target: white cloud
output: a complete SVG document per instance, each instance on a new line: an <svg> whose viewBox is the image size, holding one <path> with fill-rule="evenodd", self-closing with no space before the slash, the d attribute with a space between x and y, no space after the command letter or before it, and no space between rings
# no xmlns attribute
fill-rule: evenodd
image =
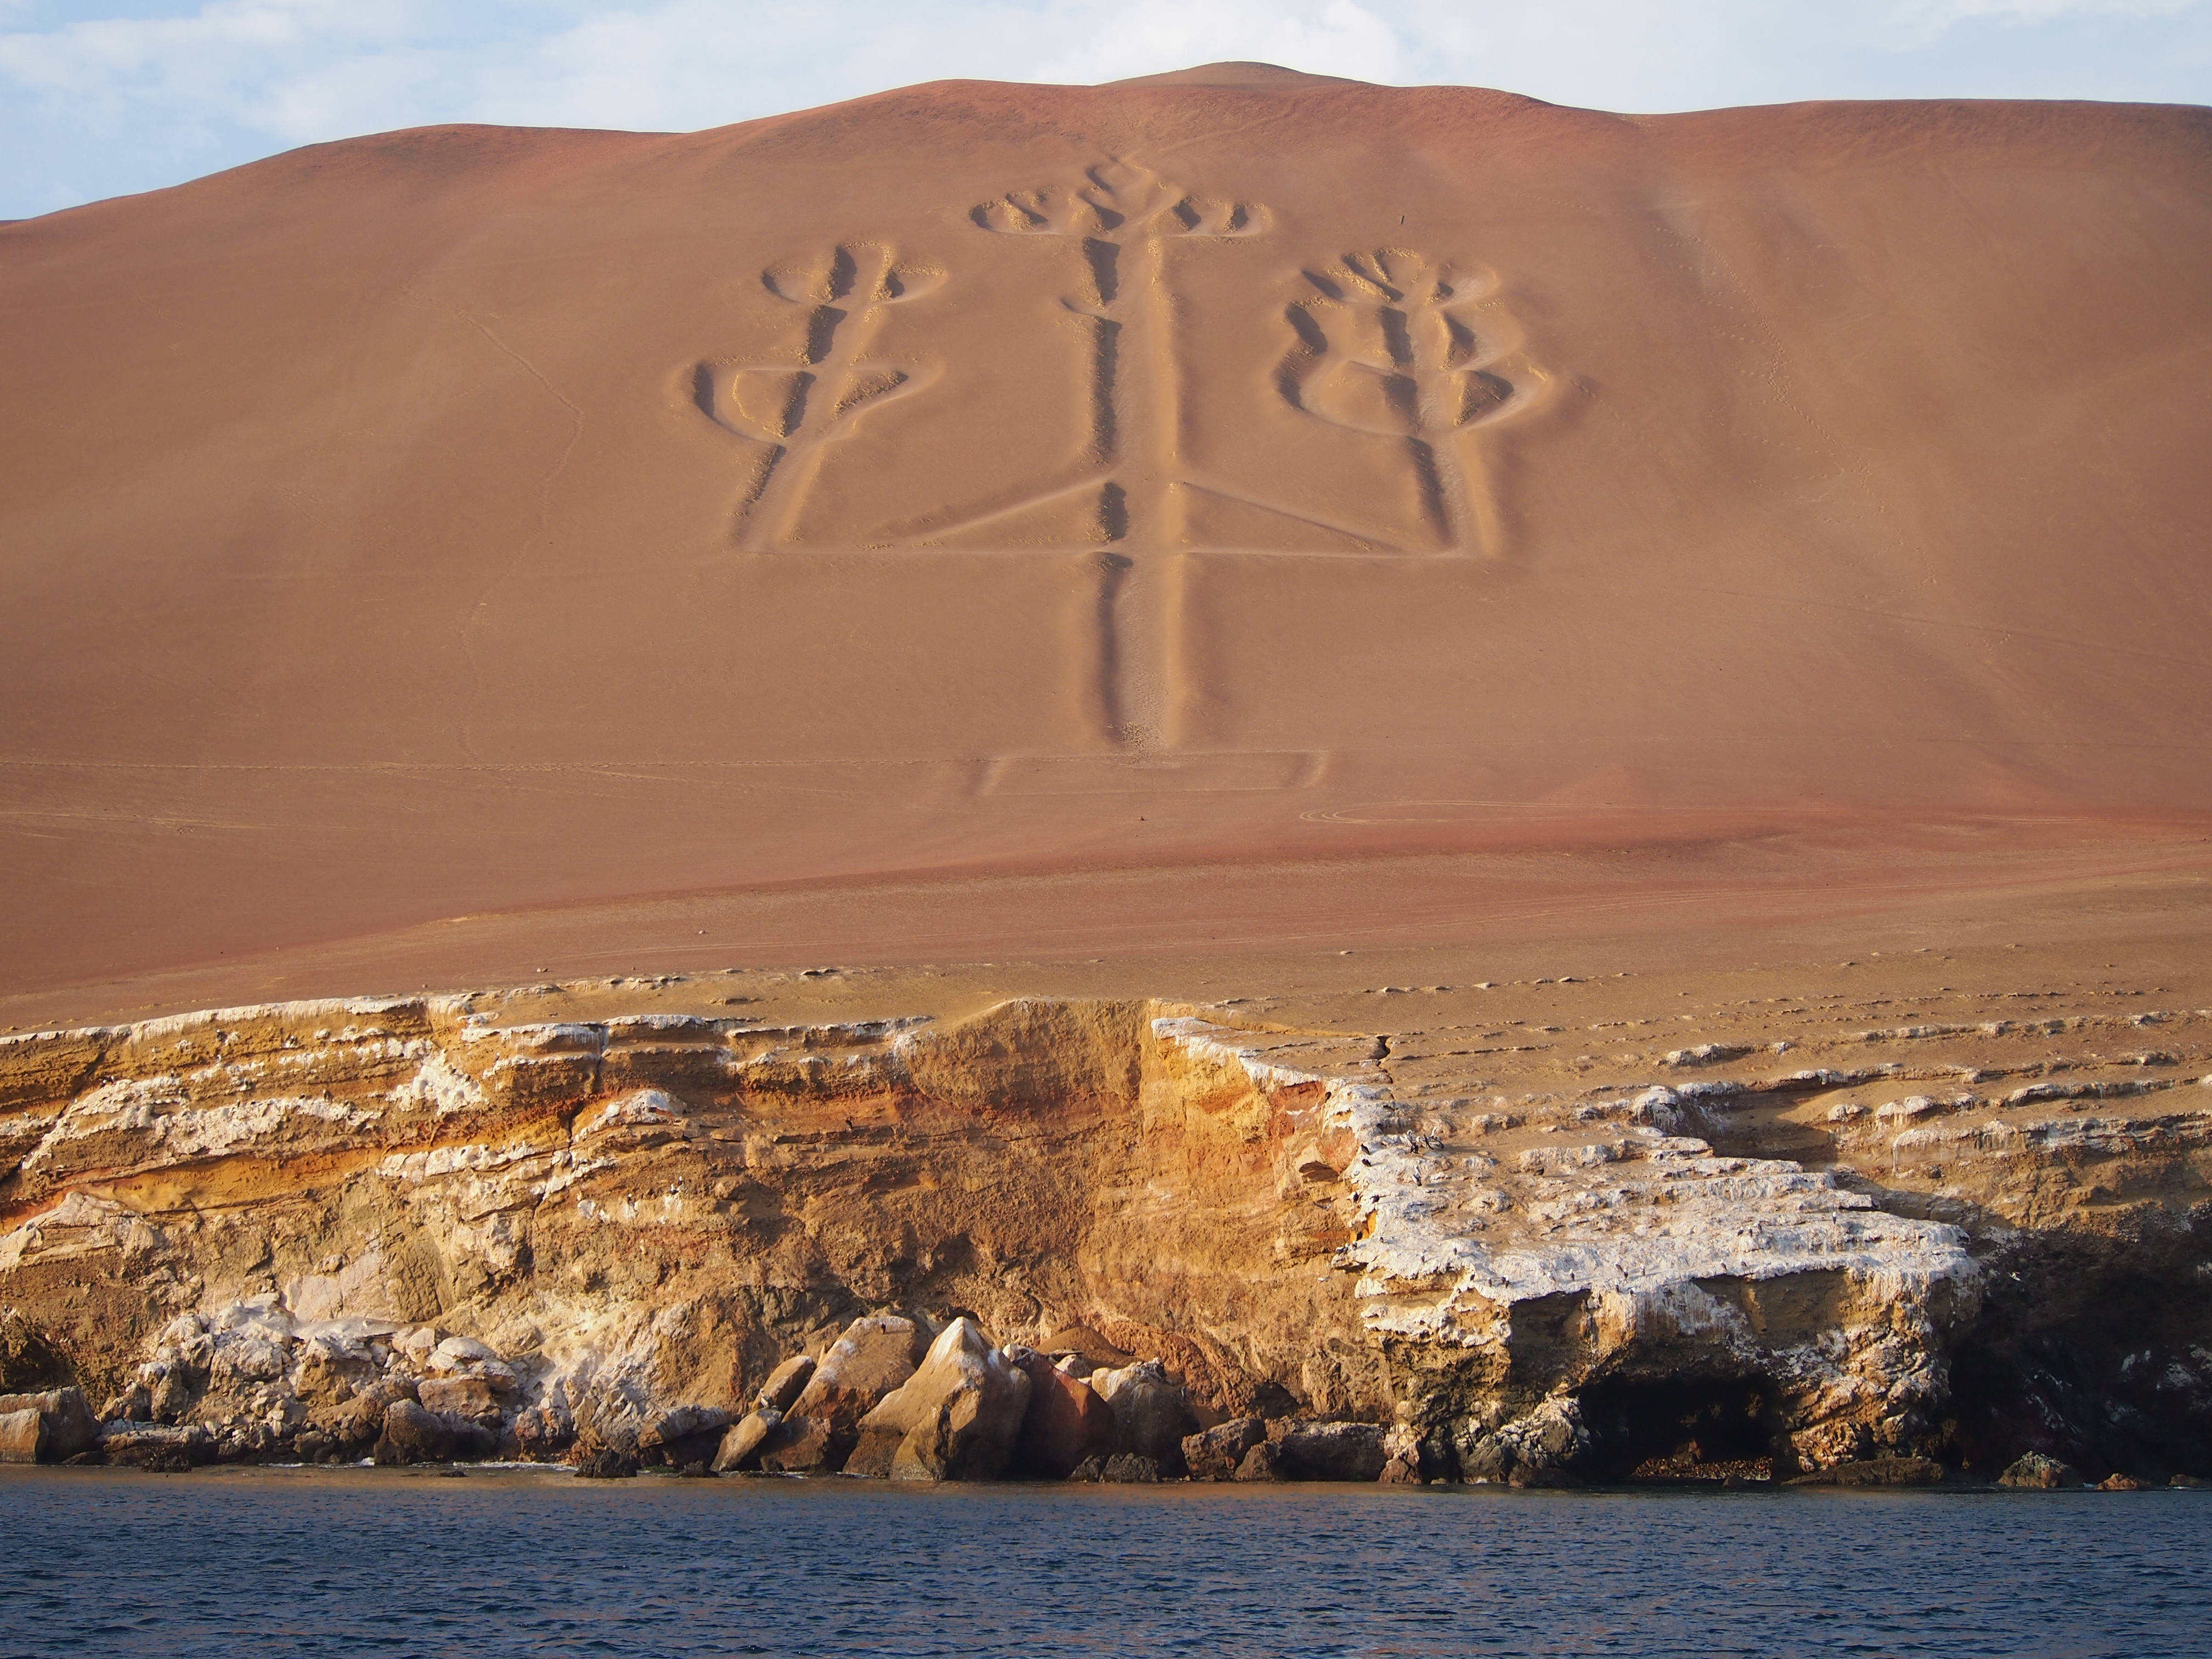
<svg viewBox="0 0 2212 1659"><path fill-rule="evenodd" d="M1980 17L2001 17L2026 21L2044 21L2067 15L2168 16L2188 9L2195 0L1908 0L1896 9L1905 15L1929 19L1942 23Z"/></svg>
<svg viewBox="0 0 2212 1659"><path fill-rule="evenodd" d="M1385 82L1472 82L1599 107L1653 110L1826 96L2073 95L2202 100L2212 96L2212 0L1832 0L1820 7L1762 0L99 0L74 4L0 0L0 150L12 163L0 186L0 213L39 211L97 194L173 181L295 143L450 119L681 130L711 125L941 76L1094 82L1224 58L1254 58Z"/></svg>
<svg viewBox="0 0 2212 1659"><path fill-rule="evenodd" d="M1875 33L1900 49L1917 49L1936 42L1948 32L1962 24L1987 21L2030 26L2061 22L2171 19L2191 9L2199 0L1893 0L1875 20Z"/></svg>

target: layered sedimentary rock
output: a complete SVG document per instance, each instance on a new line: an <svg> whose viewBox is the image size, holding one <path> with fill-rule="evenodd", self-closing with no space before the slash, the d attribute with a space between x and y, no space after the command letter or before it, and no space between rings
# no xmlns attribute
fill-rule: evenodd
<svg viewBox="0 0 2212 1659"><path fill-rule="evenodd" d="M1848 1030L1802 1008L1761 1014L1759 1041L1572 1058L1539 1032L1470 1029L1352 1036L1240 1025L1226 1009L1020 1000L973 1019L793 1026L655 1012L581 1023L535 1020L530 992L254 1007L0 1042L0 1303L9 1310L7 1389L78 1382L109 1421L94 1455L155 1463L220 1456L578 1457L952 1476L1136 1464L1219 1478L1758 1478L1925 1455L1995 1472L2027 1449L2063 1454L2091 1472L2203 1473L2212 1435L2212 1296L2204 1219L2212 1179L2212 1016L2164 1010Z"/></svg>

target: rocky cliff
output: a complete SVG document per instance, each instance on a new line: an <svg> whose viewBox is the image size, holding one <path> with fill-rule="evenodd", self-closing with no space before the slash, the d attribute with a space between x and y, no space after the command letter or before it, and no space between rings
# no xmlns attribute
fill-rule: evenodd
<svg viewBox="0 0 2212 1659"><path fill-rule="evenodd" d="M79 1384L111 1421L87 1455L275 1457L358 1449L406 1428L437 1455L668 1456L745 1414L772 1370L872 1314L914 1321L909 1370L938 1331L979 1377L1013 1351L1024 1400L1048 1396L1053 1374L1015 1345L1106 1368L1148 1360L1187 1392L1192 1428L1268 1419L1292 1458L1315 1419L1389 1425L1401 1468L1430 1478L1759 1478L1918 1455L1987 1474L2027 1449L2061 1453L2090 1473L2212 1474L2212 1015L2140 1009L1848 1030L1811 1006L1760 1010L1738 1041L1569 1057L1555 1028L1336 1034L1266 1029L1220 1007L1018 1000L975 1018L790 1025L650 1011L585 1022L544 1018L542 992L274 1005L0 1040L0 1391ZM1650 1040L1620 1020L1605 1042Z"/></svg>

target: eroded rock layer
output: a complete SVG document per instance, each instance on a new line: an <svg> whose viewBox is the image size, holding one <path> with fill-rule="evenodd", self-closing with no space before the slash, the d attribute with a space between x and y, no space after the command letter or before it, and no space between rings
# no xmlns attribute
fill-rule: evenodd
<svg viewBox="0 0 2212 1659"><path fill-rule="evenodd" d="M640 1456L703 1464L745 1422L744 1459L836 1468L865 1440L872 1465L994 1470L1034 1455L1056 1471L1108 1446L1054 1390L1053 1352L1098 1371L1115 1412L1176 1419L1143 1455L1173 1467L1194 1427L1191 1467L1249 1479L1327 1470L1400 1479L1758 1478L1920 1455L1990 1473L2025 1449L2154 1475L2212 1472L2212 1015L2156 1010L1845 1030L1803 1007L1765 1014L1758 1041L1565 1057L1549 1027L1352 1036L1266 1029L1217 1009L1132 1002L1010 1001L975 1019L790 1025L653 1012L584 1022L537 1020L529 992L263 1006L0 1041L0 1296L9 1322L0 1392L76 1382L107 1407L95 1456ZM898 1316L898 1371L836 1416L830 1360L799 1395L769 1374L870 1315ZM909 1439L908 1417L962 1393L1046 1401L1026 1439L1002 1423L984 1453ZM944 1387L861 1424L945 1331Z"/></svg>

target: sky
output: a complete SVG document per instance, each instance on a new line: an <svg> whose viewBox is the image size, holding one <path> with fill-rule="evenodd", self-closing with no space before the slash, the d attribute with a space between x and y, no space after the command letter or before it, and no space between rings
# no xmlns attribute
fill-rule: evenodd
<svg viewBox="0 0 2212 1659"><path fill-rule="evenodd" d="M1239 58L1395 84L1462 83L1496 87L1561 103L1643 112L1824 98L2024 97L2212 103L2212 0L0 0L0 220L167 185L309 143L444 121L683 131L704 128L945 77L1088 83Z"/></svg>

